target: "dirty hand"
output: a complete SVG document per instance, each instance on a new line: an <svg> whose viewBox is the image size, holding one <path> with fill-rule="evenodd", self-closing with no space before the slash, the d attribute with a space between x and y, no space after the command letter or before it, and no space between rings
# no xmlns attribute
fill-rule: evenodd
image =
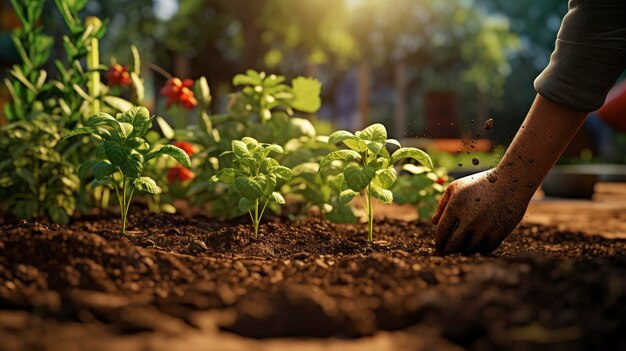
<svg viewBox="0 0 626 351"><path fill-rule="evenodd" d="M446 255L459 252L465 254L479 253L486 254L495 250L517 225L522 219L534 190L517 183L509 177L498 174L497 170L489 170L473 175L459 179L451 183L441 198L437 211L432 220L437 225L436 232L436 249L438 253Z"/></svg>

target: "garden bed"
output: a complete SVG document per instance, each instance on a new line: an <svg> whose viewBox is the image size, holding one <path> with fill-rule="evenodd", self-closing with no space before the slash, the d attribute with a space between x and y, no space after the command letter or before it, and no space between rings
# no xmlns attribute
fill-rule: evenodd
<svg viewBox="0 0 626 351"><path fill-rule="evenodd" d="M106 214L83 217L66 226L32 223L4 223L0 229L0 342L7 349L57 349L62 338L81 349L87 345L94 351L114 341L128 349L140 349L147 345L121 342L139 334L143 340L166 335L170 343L191 332L199 342L220 342L225 335L240 335L234 345L251 347L249 338L303 337L308 338L340 337L348 344L383 335L394 335L393 341L413 336L406 349L461 347L478 350L544 348L570 350L598 347L616 349L625 347L626 303L626 242L536 225L521 225L492 256L434 256L432 225L393 220L380 220L376 223L373 243L367 243L365 225L337 225L315 218L295 222L274 218L261 224L258 240L252 239L252 228L245 222L221 222L198 215L155 215L135 207L129 216L128 234L120 237L118 216ZM416 340L433 341L417 347ZM405 349L395 343L390 349Z"/></svg>

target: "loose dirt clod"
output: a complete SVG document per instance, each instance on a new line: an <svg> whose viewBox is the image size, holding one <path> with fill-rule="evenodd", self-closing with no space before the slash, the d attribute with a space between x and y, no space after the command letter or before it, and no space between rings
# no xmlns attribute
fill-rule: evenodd
<svg viewBox="0 0 626 351"><path fill-rule="evenodd" d="M493 119L489 119L485 122L484 129L489 130L493 127Z"/></svg>

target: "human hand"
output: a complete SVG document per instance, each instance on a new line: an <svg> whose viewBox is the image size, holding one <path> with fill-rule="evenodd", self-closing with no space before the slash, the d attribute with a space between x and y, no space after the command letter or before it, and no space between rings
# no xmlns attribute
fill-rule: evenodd
<svg viewBox="0 0 626 351"><path fill-rule="evenodd" d="M438 253L445 255L459 252L465 254L479 253L486 254L495 250L517 225L521 221L535 189L525 186L504 175L498 176L497 170L490 170L459 179L451 183L442 196L437 211L432 220L437 225L436 232L436 249Z"/></svg>

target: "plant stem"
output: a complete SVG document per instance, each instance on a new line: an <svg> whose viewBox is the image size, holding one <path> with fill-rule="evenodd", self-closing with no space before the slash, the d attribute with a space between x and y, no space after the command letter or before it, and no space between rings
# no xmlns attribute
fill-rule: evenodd
<svg viewBox="0 0 626 351"><path fill-rule="evenodd" d="M87 64L89 72L89 84L88 82L89 95L92 99L91 106L91 113L95 115L100 112L100 103L99 99L100 91L100 72L98 71L99 65L99 43L97 38L91 38L89 44L89 50L87 54Z"/></svg>
<svg viewBox="0 0 626 351"><path fill-rule="evenodd" d="M254 237L256 240L258 236L259 218L259 201L260 200L256 199L255 210L254 220L253 221L255 233L254 231Z"/></svg>
<svg viewBox="0 0 626 351"><path fill-rule="evenodd" d="M367 199L367 204L368 226L368 240L370 243L373 239L373 212L371 194L371 186L369 185L368 184L366 193Z"/></svg>
<svg viewBox="0 0 626 351"><path fill-rule="evenodd" d="M125 234L126 224L126 210L127 206L126 199L126 192L127 184L126 177L123 177L122 190L122 206L120 210L121 212L122 222L122 226L121 235Z"/></svg>

